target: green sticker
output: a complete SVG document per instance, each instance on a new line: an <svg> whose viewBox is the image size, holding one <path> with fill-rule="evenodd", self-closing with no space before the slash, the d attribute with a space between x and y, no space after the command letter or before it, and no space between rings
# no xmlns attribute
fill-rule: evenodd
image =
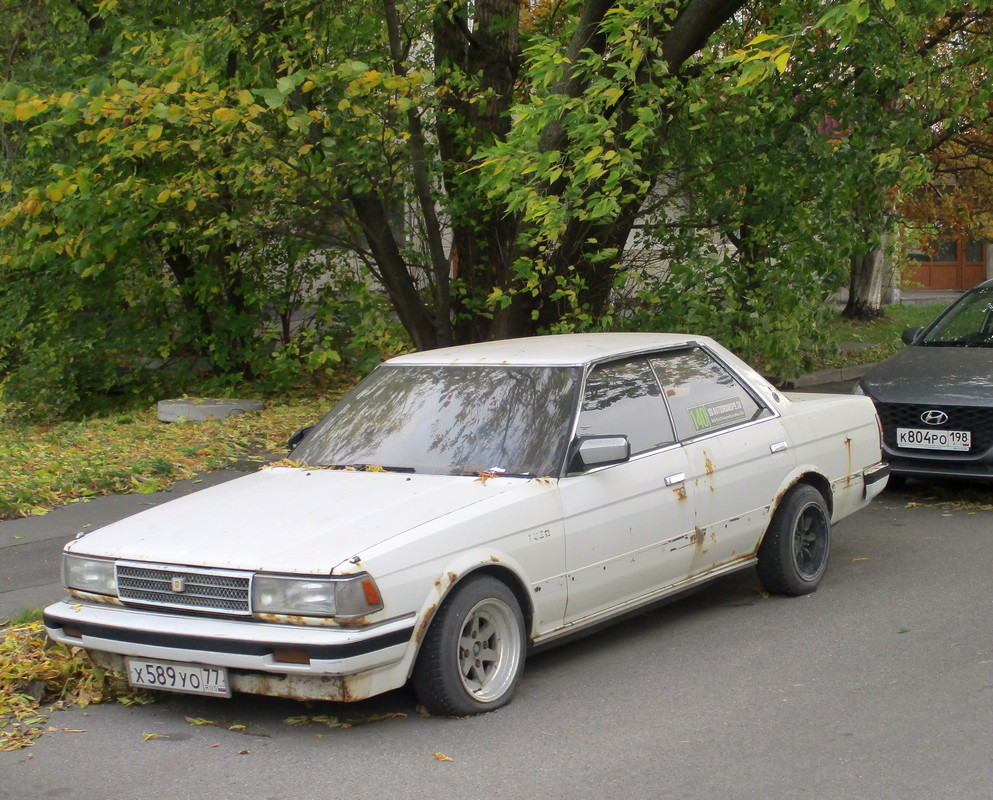
<svg viewBox="0 0 993 800"><path fill-rule="evenodd" d="M701 431L709 428L718 427L744 420L746 416L742 402L738 396L691 408L688 412L696 431Z"/></svg>

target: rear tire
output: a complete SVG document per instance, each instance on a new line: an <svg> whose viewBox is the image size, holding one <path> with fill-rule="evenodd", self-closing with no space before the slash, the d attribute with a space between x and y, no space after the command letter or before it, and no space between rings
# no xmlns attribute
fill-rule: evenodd
<svg viewBox="0 0 993 800"><path fill-rule="evenodd" d="M524 664L526 636L523 617L517 598L505 584L493 577L484 575L470 578L457 586L444 601L429 628L421 647L412 676L412 684L421 703L433 714L463 716L495 710L508 703L513 698Z"/></svg>
<svg viewBox="0 0 993 800"><path fill-rule="evenodd" d="M816 590L826 570L830 551L830 517L824 497L812 486L800 484L789 491L773 516L757 555L758 561L757 570L762 583L768 591L791 596L800 596Z"/></svg>

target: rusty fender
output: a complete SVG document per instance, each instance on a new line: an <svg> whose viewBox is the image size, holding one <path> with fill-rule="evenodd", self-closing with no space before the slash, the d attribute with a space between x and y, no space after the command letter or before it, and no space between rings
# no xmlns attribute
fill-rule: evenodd
<svg viewBox="0 0 993 800"><path fill-rule="evenodd" d="M432 592L432 598L427 608L423 611L421 620L415 630L413 637L413 642L418 645L423 639L443 598L458 579L456 572L448 571L435 580Z"/></svg>

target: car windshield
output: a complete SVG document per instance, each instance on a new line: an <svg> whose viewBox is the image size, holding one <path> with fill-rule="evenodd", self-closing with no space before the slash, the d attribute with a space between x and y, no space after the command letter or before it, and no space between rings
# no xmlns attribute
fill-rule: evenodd
<svg viewBox="0 0 993 800"><path fill-rule="evenodd" d="M382 365L343 397L291 454L291 458L309 466L369 467L434 474L465 474L488 473L536 477L557 477L563 463L581 376L580 368L469 366L405 366Z"/></svg>
<svg viewBox="0 0 993 800"><path fill-rule="evenodd" d="M993 285L966 293L932 324L917 344L927 346L993 347Z"/></svg>

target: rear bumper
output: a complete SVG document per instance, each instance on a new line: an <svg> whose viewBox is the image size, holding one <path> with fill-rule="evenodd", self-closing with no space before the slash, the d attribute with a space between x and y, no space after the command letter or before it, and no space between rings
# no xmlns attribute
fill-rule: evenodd
<svg viewBox="0 0 993 800"><path fill-rule="evenodd" d="M891 472L890 464L886 462L880 462L863 471L863 480L865 497L870 498L879 494L884 488Z"/></svg>
<svg viewBox="0 0 993 800"><path fill-rule="evenodd" d="M401 685L406 681L408 655L414 628L412 616L361 628L314 627L188 616L110 606L62 601L46 608L43 621L50 638L63 644L84 648L102 665L121 671L128 656L228 668L232 687L237 691L307 699L358 700Z"/></svg>
<svg viewBox="0 0 993 800"><path fill-rule="evenodd" d="M886 462L878 462L864 470L862 475L863 479L863 500L870 500L882 492L891 473L891 466Z"/></svg>

